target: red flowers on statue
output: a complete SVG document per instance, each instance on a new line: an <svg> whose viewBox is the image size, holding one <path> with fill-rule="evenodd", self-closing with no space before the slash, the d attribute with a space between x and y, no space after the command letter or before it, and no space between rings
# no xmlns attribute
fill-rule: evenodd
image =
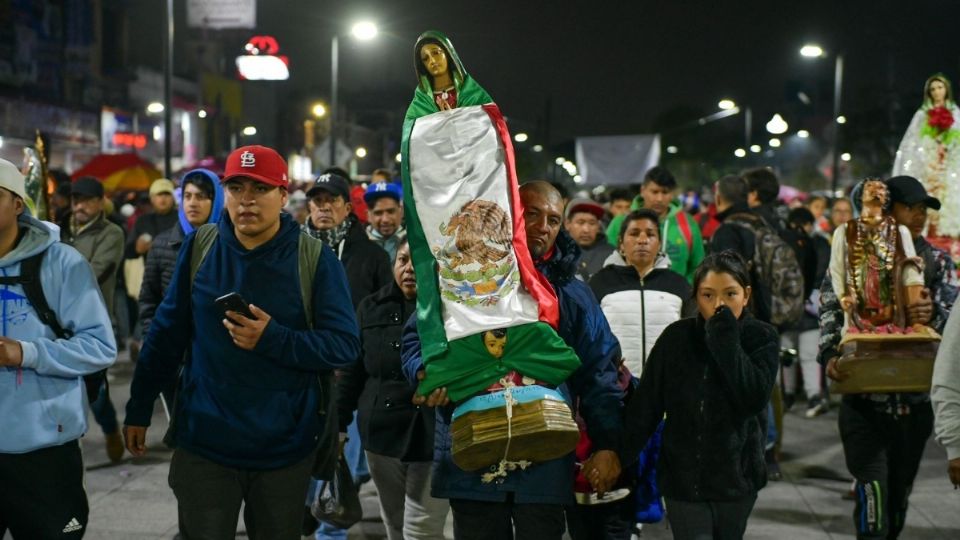
<svg viewBox="0 0 960 540"><path fill-rule="evenodd" d="M927 111L928 119L927 124L939 132L943 132L951 128L954 123L954 119L950 111L946 107L941 106L937 107L933 107Z"/></svg>

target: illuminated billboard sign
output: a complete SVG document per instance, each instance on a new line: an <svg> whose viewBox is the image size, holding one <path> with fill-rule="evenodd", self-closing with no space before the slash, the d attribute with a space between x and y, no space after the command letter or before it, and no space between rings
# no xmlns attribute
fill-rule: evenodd
<svg viewBox="0 0 960 540"><path fill-rule="evenodd" d="M277 40L272 36L255 36L248 41L245 47L246 54L236 57L236 63L240 79L251 80L287 80L289 76L288 57L279 54L279 46Z"/></svg>

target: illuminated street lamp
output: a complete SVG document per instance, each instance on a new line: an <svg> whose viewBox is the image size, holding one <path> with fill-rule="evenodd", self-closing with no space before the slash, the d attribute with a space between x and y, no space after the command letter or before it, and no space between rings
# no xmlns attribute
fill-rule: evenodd
<svg viewBox="0 0 960 540"><path fill-rule="evenodd" d="M746 156L747 154L746 150L742 148L738 148L734 151L734 155L738 158L742 158Z"/></svg>
<svg viewBox="0 0 960 540"><path fill-rule="evenodd" d="M366 157L367 156L367 152L366 148L362 147L358 147L355 152L355 154L358 158L362 159Z"/></svg>
<svg viewBox="0 0 960 540"><path fill-rule="evenodd" d="M317 102L311 108L311 113L317 118L323 118L327 113L327 107L323 103Z"/></svg>
<svg viewBox="0 0 960 540"><path fill-rule="evenodd" d="M365 41L370 40L376 37L378 33L378 29L374 22L368 21L362 21L355 24L354 25L351 30L353 37L361 41Z"/></svg>
<svg viewBox="0 0 960 540"><path fill-rule="evenodd" d="M769 141L769 146L773 148L777 148L781 146L781 142L780 139L776 138L771 138Z"/></svg>
<svg viewBox="0 0 960 540"><path fill-rule="evenodd" d="M256 127L251 125L252 126L247 126L242 129L242 134L245 136L253 136L257 134L257 129Z"/></svg>
<svg viewBox="0 0 960 540"><path fill-rule="evenodd" d="M528 139L528 134L521 132L516 134L515 133L514 139L516 142L521 143L526 142Z"/></svg>
<svg viewBox="0 0 960 540"><path fill-rule="evenodd" d="M832 153L833 157L831 185L831 191L836 192L837 190L839 171L839 157L838 153L840 133L839 125L844 123L846 120L840 113L842 93L843 67L843 56L840 54L835 54L834 79L834 90L833 117L837 120L832 125ZM800 54L806 58L823 58L827 56L823 48L814 44L806 44L800 50Z"/></svg>
<svg viewBox="0 0 960 540"><path fill-rule="evenodd" d="M824 52L822 48L815 44L805 44L800 50L800 54L805 57L810 58L816 58L824 56Z"/></svg>
<svg viewBox="0 0 960 540"><path fill-rule="evenodd" d="M165 108L164 104L159 102L151 102L146 106L146 111L151 114L159 114L164 112Z"/></svg>
<svg viewBox="0 0 960 540"><path fill-rule="evenodd" d="M800 130L797 132L797 136L804 139L809 138L810 134L807 130Z"/></svg>
<svg viewBox="0 0 960 540"><path fill-rule="evenodd" d="M735 101L728 99L723 99L718 103L718 107L722 110L730 110L736 107Z"/></svg>
<svg viewBox="0 0 960 540"><path fill-rule="evenodd" d="M769 133L776 135L782 134L787 131L789 127L787 123L780 114L774 114L770 121L766 124L766 128Z"/></svg>
<svg viewBox="0 0 960 540"><path fill-rule="evenodd" d="M336 123L338 115L338 80L339 72L338 35L334 34L331 41L331 98L330 131L329 137L330 147L330 161L329 166L336 166ZM378 32L376 25L370 21L363 21L354 24L351 30L353 37L359 41L367 41L375 38Z"/></svg>

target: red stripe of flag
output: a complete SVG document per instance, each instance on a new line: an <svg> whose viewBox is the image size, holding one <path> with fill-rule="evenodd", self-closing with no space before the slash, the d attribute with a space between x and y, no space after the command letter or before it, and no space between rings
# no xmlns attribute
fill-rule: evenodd
<svg viewBox="0 0 960 540"><path fill-rule="evenodd" d="M516 174L514 152L510 135L503 117L498 107L491 103L482 106L493 122L505 151L505 158L513 220L513 246L519 266L522 284L538 303L539 313L539 320L557 329L559 318L559 308L557 298L552 287L545 277L535 268L527 247L523 207L520 199Z"/></svg>

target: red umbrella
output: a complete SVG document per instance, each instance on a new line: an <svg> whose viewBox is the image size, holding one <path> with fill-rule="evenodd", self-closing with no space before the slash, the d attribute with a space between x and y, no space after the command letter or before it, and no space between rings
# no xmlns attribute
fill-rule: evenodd
<svg viewBox="0 0 960 540"><path fill-rule="evenodd" d="M105 191L110 192L118 190L144 191L149 189L150 183L154 180L162 176L159 170L149 161L133 153L124 154L99 154L72 175L73 180L83 176L91 176L100 180L104 185Z"/></svg>

